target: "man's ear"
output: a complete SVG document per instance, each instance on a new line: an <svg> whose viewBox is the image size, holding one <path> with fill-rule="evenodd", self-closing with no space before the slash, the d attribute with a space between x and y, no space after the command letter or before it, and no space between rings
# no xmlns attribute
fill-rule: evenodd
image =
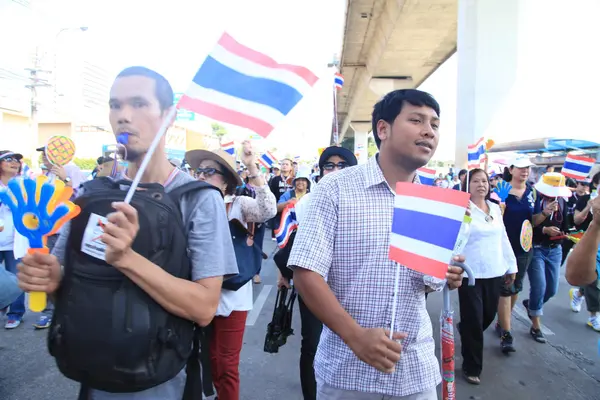
<svg viewBox="0 0 600 400"><path fill-rule="evenodd" d="M377 126L377 134L381 142L389 138L391 133L391 128L390 124L385 121L381 119L377 122L376 128Z"/></svg>

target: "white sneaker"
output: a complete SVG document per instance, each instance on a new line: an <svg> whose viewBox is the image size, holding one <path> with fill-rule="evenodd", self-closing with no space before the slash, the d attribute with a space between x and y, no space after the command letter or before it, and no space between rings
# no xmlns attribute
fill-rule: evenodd
<svg viewBox="0 0 600 400"><path fill-rule="evenodd" d="M569 292L571 303L570 305L573 312L579 312L581 311L581 307L584 300L584 296L580 294L580 292L579 288L571 288Z"/></svg>
<svg viewBox="0 0 600 400"><path fill-rule="evenodd" d="M597 315L594 316L589 318L587 324L589 326L593 329L598 332L600 332L600 317Z"/></svg>

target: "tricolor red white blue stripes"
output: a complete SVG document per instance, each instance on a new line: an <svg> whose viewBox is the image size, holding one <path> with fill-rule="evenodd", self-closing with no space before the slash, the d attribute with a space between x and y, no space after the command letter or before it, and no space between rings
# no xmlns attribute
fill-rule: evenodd
<svg viewBox="0 0 600 400"><path fill-rule="evenodd" d="M567 154L564 164L560 172L566 177L572 178L576 180L582 180L587 178L595 162L593 158L588 157L579 155Z"/></svg>
<svg viewBox="0 0 600 400"><path fill-rule="evenodd" d="M275 235L277 242L279 248L283 248L287 243L292 233L297 229L298 225L297 219L295 211L295 202L293 202L286 206L282 212L279 228L275 231Z"/></svg>
<svg viewBox="0 0 600 400"><path fill-rule="evenodd" d="M213 50L200 67L188 89L179 101L178 106L213 119L249 129L264 137L269 135L277 123L289 113L318 80L317 76L305 67L278 63L268 56L239 43L228 34L224 33Z"/></svg>
<svg viewBox="0 0 600 400"><path fill-rule="evenodd" d="M424 185L428 185L430 186L434 184L436 177L436 171L437 170L424 167L417 169L417 174L419 178L420 183Z"/></svg>
<svg viewBox="0 0 600 400"><path fill-rule="evenodd" d="M469 202L470 194L460 191L452 191L432 186L418 185L410 183L397 183L395 205L389 251L389 258L406 267L441 279L445 278L448 266L451 260L458 235Z"/></svg>
<svg viewBox="0 0 600 400"><path fill-rule="evenodd" d="M486 152L485 143L483 136L474 144L468 146L468 168L470 169L475 168L479 168L484 161Z"/></svg>
<svg viewBox="0 0 600 400"><path fill-rule="evenodd" d="M231 142L225 143L221 145L222 150L233 156L235 155L235 144L232 140Z"/></svg>
<svg viewBox="0 0 600 400"><path fill-rule="evenodd" d="M268 169L277 161L276 157L270 152L268 151L261 155L261 156L258 160L260 164L264 166L264 167Z"/></svg>
<svg viewBox="0 0 600 400"><path fill-rule="evenodd" d="M344 83L344 79L340 72L336 72L334 76L334 85L336 89L342 89Z"/></svg>

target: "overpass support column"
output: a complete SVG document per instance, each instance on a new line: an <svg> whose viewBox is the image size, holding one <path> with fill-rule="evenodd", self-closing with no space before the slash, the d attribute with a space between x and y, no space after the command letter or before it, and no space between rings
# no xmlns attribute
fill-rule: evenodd
<svg viewBox="0 0 600 400"><path fill-rule="evenodd" d="M456 167L466 166L466 147L484 135L498 143L538 137L575 137L592 139L590 130L594 129L589 116L600 108L598 94L600 90L600 59L594 50L600 30L597 18L600 13L600 2L593 0L581 0L570 2L555 0L459 0L457 41L458 65L456 158Z"/></svg>

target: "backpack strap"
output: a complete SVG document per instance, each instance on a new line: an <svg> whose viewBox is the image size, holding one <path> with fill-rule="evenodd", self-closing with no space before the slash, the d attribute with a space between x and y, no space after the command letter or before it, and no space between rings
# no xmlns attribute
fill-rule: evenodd
<svg viewBox="0 0 600 400"><path fill-rule="evenodd" d="M187 377L183 396L183 400L193 400L202 399L204 396L209 397L215 394L213 384L210 364L209 343L209 337L210 333L208 329L197 326L195 327L192 352L186 366L186 371Z"/></svg>
<svg viewBox="0 0 600 400"><path fill-rule="evenodd" d="M169 197L178 205L181 203L183 196L189 193L205 189L212 189L216 190L223 196L221 191L216 187L206 182L200 181L191 181L168 192Z"/></svg>

